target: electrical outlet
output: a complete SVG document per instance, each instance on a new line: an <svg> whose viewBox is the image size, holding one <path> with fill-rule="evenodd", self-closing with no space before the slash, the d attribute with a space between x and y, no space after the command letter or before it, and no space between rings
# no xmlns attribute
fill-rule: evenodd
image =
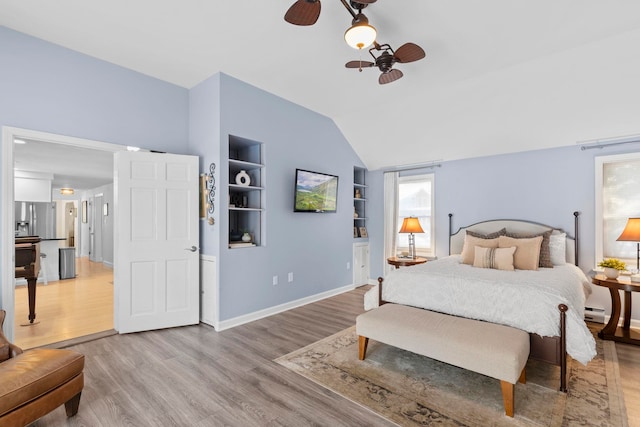
<svg viewBox="0 0 640 427"><path fill-rule="evenodd" d="M274 275L272 281L272 283L274 286L278 284L278 276L276 275Z"/></svg>
<svg viewBox="0 0 640 427"><path fill-rule="evenodd" d="M351 266L350 262L347 262L346 265L346 269L349 270L350 270Z"/></svg>
<svg viewBox="0 0 640 427"><path fill-rule="evenodd" d="M288 275L288 282L293 282L293 272L289 272Z"/></svg>

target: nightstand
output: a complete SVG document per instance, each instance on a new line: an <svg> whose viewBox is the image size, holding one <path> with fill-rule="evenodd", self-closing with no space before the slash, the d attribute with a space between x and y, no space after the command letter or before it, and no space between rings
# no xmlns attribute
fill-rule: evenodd
<svg viewBox="0 0 640 427"><path fill-rule="evenodd" d="M632 292L640 292L640 283L635 283L628 280L610 279L603 275L597 275L592 279L592 283L599 286L607 287L610 292L612 303L612 310L610 319L607 324L597 335L602 339L615 341L629 344L640 345L640 332L634 330L630 328L632 296ZM619 290L624 290L624 313L623 326L618 328L618 324L621 312L621 302Z"/></svg>
<svg viewBox="0 0 640 427"><path fill-rule="evenodd" d="M428 259L420 257L416 257L415 259L409 257L405 258L401 257L388 257L387 260L388 264L393 265L397 270L401 266L411 266L426 263Z"/></svg>

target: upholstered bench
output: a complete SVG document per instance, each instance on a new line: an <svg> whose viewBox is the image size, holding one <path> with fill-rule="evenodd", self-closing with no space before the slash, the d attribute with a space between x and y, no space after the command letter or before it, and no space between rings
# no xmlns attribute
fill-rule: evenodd
<svg viewBox="0 0 640 427"><path fill-rule="evenodd" d="M84 355L75 351L62 349L35 349L24 351L9 342L2 332L2 325L5 315L4 311L0 309L0 426L26 426L63 404L69 417L75 415L78 411L81 394L84 386Z"/></svg>
<svg viewBox="0 0 640 427"><path fill-rule="evenodd" d="M514 387L516 382L525 382L525 366L529 355L530 345L529 334L524 331L506 326L434 312L408 306L387 303L358 316L356 320L356 331L359 337L359 359L364 361L369 338L374 340L500 380L506 416L514 417Z"/></svg>

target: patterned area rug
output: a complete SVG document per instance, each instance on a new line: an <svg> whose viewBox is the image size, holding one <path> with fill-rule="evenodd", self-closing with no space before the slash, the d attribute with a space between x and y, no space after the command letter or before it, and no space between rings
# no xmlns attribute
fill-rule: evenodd
<svg viewBox="0 0 640 427"><path fill-rule="evenodd" d="M358 346L355 326L279 358L276 362L313 381L377 413L388 420L402 426L427 425L463 426L627 426L626 415L614 343L597 339L597 356L586 366L569 359L569 390L567 394L557 391L559 384L559 367L531 361L527 365L527 384L516 384L515 397L515 415L512 419L504 415L500 381L370 340L365 361L358 361Z"/></svg>

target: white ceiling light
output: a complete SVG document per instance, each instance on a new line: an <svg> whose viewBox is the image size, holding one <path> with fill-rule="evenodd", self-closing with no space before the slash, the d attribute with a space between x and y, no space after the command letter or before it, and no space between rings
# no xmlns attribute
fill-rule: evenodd
<svg viewBox="0 0 640 427"><path fill-rule="evenodd" d="M14 137L14 143L17 144L26 144L26 141L25 141L21 139L15 139Z"/></svg>
<svg viewBox="0 0 640 427"><path fill-rule="evenodd" d="M72 188L61 188L60 190L60 194L63 195L73 195L74 193L74 189Z"/></svg>
<svg viewBox="0 0 640 427"><path fill-rule="evenodd" d="M348 45L355 49L361 49L366 48L372 45L376 38L377 34L376 30L373 26L369 25L368 20L365 15L360 13L352 20L352 25L345 33L344 38Z"/></svg>

